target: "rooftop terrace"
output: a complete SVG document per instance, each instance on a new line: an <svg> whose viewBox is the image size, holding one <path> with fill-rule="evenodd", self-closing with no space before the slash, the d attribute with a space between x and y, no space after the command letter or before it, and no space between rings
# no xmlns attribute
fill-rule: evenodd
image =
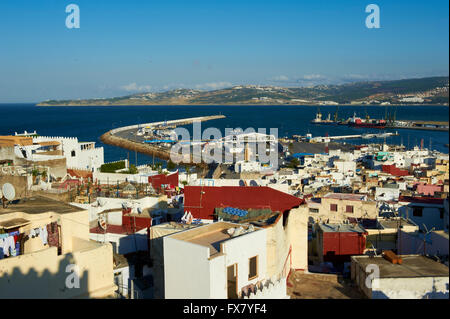
<svg viewBox="0 0 450 319"><path fill-rule="evenodd" d="M380 270L380 278L407 278L430 277L449 277L449 268L445 265L423 256L417 255L403 255L401 257L403 261L402 264L394 264L388 261L381 256L378 256L371 258L367 256L355 256L351 258L361 265L365 269L366 265L373 264L378 265Z"/></svg>
<svg viewBox="0 0 450 319"><path fill-rule="evenodd" d="M336 199L341 200L360 201L365 201L366 199L366 195L360 194L356 194L338 193L329 193L324 196L323 197L323 198Z"/></svg>
<svg viewBox="0 0 450 319"><path fill-rule="evenodd" d="M324 232L335 232L342 233L347 232L366 233L366 230L358 224L353 226L352 224L319 224L320 229Z"/></svg>
<svg viewBox="0 0 450 319"><path fill-rule="evenodd" d="M59 214L71 213L76 212L83 211L83 209L70 205L66 203L40 196L35 196L25 199L21 199L13 201L9 206L5 209L0 206L0 215L9 213L22 212L28 214L40 214L49 212L53 212Z"/></svg>
<svg viewBox="0 0 450 319"><path fill-rule="evenodd" d="M241 226L247 231L250 227L242 225L226 222L217 222L215 223L206 225L171 235L171 239L172 238L188 242L210 248L210 257L219 254L221 250L221 244L233 238L233 237L229 235L227 231L232 228L237 228ZM254 230L258 231L259 229L255 227Z"/></svg>

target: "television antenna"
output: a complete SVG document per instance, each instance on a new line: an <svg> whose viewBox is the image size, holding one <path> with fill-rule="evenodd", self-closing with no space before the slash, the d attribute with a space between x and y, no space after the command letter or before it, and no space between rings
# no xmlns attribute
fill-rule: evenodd
<svg viewBox="0 0 450 319"><path fill-rule="evenodd" d="M434 227L431 229L429 231L425 224L423 224L424 227L426 232L424 233L423 240L423 244L424 256L426 256L426 237L427 235L435 230L435 227Z"/></svg>

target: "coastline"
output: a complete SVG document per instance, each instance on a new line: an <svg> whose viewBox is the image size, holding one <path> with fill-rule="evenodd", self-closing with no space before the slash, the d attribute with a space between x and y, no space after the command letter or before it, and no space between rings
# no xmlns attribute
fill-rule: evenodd
<svg viewBox="0 0 450 319"><path fill-rule="evenodd" d="M258 103L223 103L213 104L193 103L185 104L181 103L177 104L171 103L154 103L144 104L140 103L136 104L121 104L123 103L116 104L112 103L104 104L94 104L90 103L86 104L77 104L73 103L65 104L52 104L38 103L34 106L41 107L94 107L105 106L105 107L112 106L309 106L314 107L321 106L362 106L378 106L382 107L399 106L432 106L449 107L449 104L391 104L387 105L373 104L342 104L334 105L312 104L290 104Z"/></svg>

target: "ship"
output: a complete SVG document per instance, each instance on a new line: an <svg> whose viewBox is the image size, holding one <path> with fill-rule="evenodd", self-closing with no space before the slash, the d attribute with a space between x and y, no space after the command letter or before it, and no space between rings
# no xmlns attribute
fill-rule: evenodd
<svg viewBox="0 0 450 319"><path fill-rule="evenodd" d="M356 113L354 113L353 117L349 118L347 122L346 122L348 126L354 127L367 128L373 128L384 129L386 126L386 121L381 119L372 119L368 116L367 115L365 119L361 119L361 118L356 116Z"/></svg>
<svg viewBox="0 0 450 319"><path fill-rule="evenodd" d="M316 118L311 121L312 124L337 124L339 123L335 120L331 120L331 115L329 112L327 119L322 119L322 115L319 109L316 114Z"/></svg>

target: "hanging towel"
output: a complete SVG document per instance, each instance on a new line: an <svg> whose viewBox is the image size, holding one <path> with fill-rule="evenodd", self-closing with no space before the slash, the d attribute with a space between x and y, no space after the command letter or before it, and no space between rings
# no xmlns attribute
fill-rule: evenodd
<svg viewBox="0 0 450 319"><path fill-rule="evenodd" d="M39 235L44 245L47 245L48 243L48 232L46 227L41 227L40 230Z"/></svg>
<svg viewBox="0 0 450 319"><path fill-rule="evenodd" d="M3 239L3 254L8 257L10 256L10 249L14 257L16 253L15 246L14 237L12 236L10 236L5 239Z"/></svg>
<svg viewBox="0 0 450 319"><path fill-rule="evenodd" d="M59 242L59 234L57 221L52 223L47 225L48 241L49 246L52 247L59 247L60 243Z"/></svg>

